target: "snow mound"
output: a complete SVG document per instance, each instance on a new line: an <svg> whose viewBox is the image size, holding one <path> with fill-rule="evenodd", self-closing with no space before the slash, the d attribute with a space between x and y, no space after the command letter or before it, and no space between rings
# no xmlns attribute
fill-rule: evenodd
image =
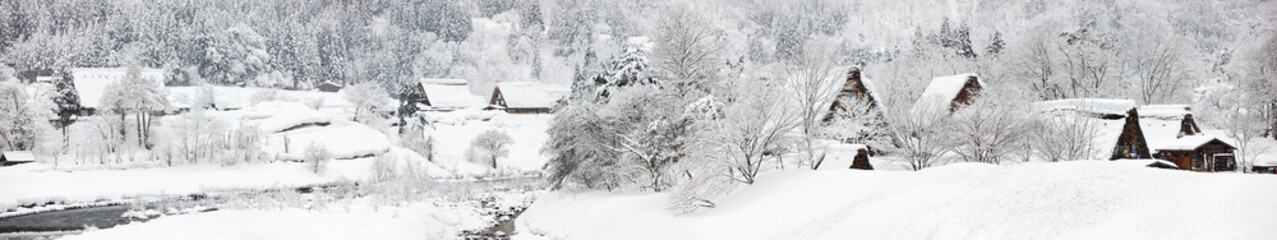
<svg viewBox="0 0 1277 240"><path fill-rule="evenodd" d="M300 126L309 125L328 125L332 118L327 114L321 113L300 103L292 102L286 102L273 101L269 102L263 102L247 110L241 114L246 119L250 119L252 123L256 124L258 128L267 133L276 133L296 128Z"/></svg>
<svg viewBox="0 0 1277 240"><path fill-rule="evenodd" d="M743 187L734 194L718 201L718 207L684 215L675 215L666 210L669 194L643 194L621 195L600 192L544 195L516 220L517 227L550 239L998 239L1265 239L1277 219L1277 192L1254 190L1277 188L1277 175L1208 174L1133 166L1102 161L1077 161L1000 166L977 164L953 164L915 172L790 170L763 174L755 184Z"/></svg>
<svg viewBox="0 0 1277 240"><path fill-rule="evenodd" d="M333 158L340 159L346 159L373 156L379 155L388 151L391 145L385 134L377 130L364 125L343 120L339 120L326 127L316 128L306 128L280 133L272 134L266 151L271 152L284 159L295 160L302 159L305 149L313 143L323 146L331 153ZM284 144L286 137L288 144Z"/></svg>

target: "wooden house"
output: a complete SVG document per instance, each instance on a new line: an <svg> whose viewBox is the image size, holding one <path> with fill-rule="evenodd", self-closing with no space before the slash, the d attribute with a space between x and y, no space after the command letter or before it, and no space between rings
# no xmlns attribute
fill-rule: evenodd
<svg viewBox="0 0 1277 240"><path fill-rule="evenodd" d="M1123 158L1136 159L1147 159L1152 157L1142 128L1140 124L1139 114L1137 110L1132 107L1127 113L1123 126L1113 150L1111 159L1119 159Z"/></svg>
<svg viewBox="0 0 1277 240"><path fill-rule="evenodd" d="M416 101L421 105L423 110L428 111L452 111L482 105L482 101L481 97L471 94L467 80L461 79L436 79L427 78L423 79L419 79L416 87L417 93Z"/></svg>
<svg viewBox="0 0 1277 240"><path fill-rule="evenodd" d="M1164 146L1157 148L1157 157L1171 161L1177 164L1179 169L1196 171L1201 172L1214 172L1235 171L1237 167L1233 151L1236 148L1215 137L1203 135L1195 135L1177 139Z"/></svg>
<svg viewBox="0 0 1277 240"><path fill-rule="evenodd" d="M31 162L35 161L35 156L32 152L28 151L5 151L2 153L0 153L0 166L7 166Z"/></svg>
<svg viewBox="0 0 1277 240"><path fill-rule="evenodd" d="M493 90L488 104L505 110L507 113L518 114L530 114L549 113L557 101L570 93L570 88L556 85L552 85L528 82L504 82L498 84Z"/></svg>
<svg viewBox="0 0 1277 240"><path fill-rule="evenodd" d="M985 84L980 80L976 74L961 74L957 75L940 77L933 79L913 107L914 114L923 111L936 111L947 110L950 114L962 107L973 103Z"/></svg>
<svg viewBox="0 0 1277 240"><path fill-rule="evenodd" d="M861 104L868 107L869 109L881 107L872 93L873 86L868 80L862 79L860 69L855 67L848 68L846 79L841 88L837 96L830 106L828 112L823 120L827 122L833 119L839 111L848 111L847 106ZM852 113L855 114L864 114L862 113Z"/></svg>
<svg viewBox="0 0 1277 240"><path fill-rule="evenodd" d="M317 89L322 92L336 92L340 91L343 87L343 86L332 82L328 82L326 81L317 86Z"/></svg>

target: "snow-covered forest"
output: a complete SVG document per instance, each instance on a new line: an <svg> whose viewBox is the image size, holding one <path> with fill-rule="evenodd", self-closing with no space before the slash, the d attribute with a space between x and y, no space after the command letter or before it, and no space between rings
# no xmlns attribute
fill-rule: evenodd
<svg viewBox="0 0 1277 240"><path fill-rule="evenodd" d="M949 0L945 1L835 0L309 0L0 0L0 152L0 239L24 232L91 239L229 237L238 231L250 238L495 238L560 239L995 238L1262 238L1258 230L1277 226L1276 179L1277 167L1277 2L1265 0ZM81 208L96 212L119 207L130 224L59 228L37 219ZM266 222L297 221L294 227L358 225L387 235L363 236L333 228L321 233L263 228ZM1177 227L1094 221L1098 218L1151 219L1167 224L1192 219L1219 220L1194 233ZM190 227L245 220L223 226L225 232L196 234ZM670 234L615 228L624 224L669 228ZM1192 204L1222 199L1240 202L1215 210ZM764 210L775 205L811 205L794 209ZM1155 209L1192 209L1173 216ZM1123 228L1153 229L1139 234L1117 231ZM770 220L784 222L777 226L756 226ZM1042 207L1065 216L1044 216Z"/></svg>

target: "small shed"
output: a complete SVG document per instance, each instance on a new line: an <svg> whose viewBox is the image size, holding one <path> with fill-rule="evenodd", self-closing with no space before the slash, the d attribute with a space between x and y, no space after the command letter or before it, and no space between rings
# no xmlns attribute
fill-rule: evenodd
<svg viewBox="0 0 1277 240"><path fill-rule="evenodd" d="M1270 158L1266 159L1258 159L1252 166L1252 170L1254 173L1265 174L1277 174L1277 158Z"/></svg>
<svg viewBox="0 0 1277 240"><path fill-rule="evenodd" d="M1177 139L1157 148L1157 157L1171 161L1177 164L1179 169L1201 172L1214 172L1235 171L1237 166L1234 153L1235 147L1215 137L1203 135L1197 135L1193 136L1187 136Z"/></svg>
<svg viewBox="0 0 1277 240"><path fill-rule="evenodd" d="M969 73L935 78L930 83L913 107L913 112L918 113L922 111L939 111L946 108L950 114L963 106L973 104L975 99L983 88L984 84L975 73Z"/></svg>
<svg viewBox="0 0 1277 240"><path fill-rule="evenodd" d="M1112 162L1122 164L1127 164L1137 166L1153 168L1168 169L1179 169L1174 163L1167 161L1163 160L1151 159L1120 159Z"/></svg>
<svg viewBox="0 0 1277 240"><path fill-rule="evenodd" d="M340 91L343 87L344 86L335 83L326 81L317 86L317 89L322 92L336 92Z"/></svg>
<svg viewBox="0 0 1277 240"><path fill-rule="evenodd" d="M4 151L0 156L0 165L7 166L31 162L35 161L35 156L32 152L28 151Z"/></svg>
<svg viewBox="0 0 1277 240"><path fill-rule="evenodd" d="M498 84L493 90L489 102L490 105L502 108L508 113L517 114L527 114L550 113L550 111L557 101L570 93L570 88L562 86L528 82L504 82Z"/></svg>

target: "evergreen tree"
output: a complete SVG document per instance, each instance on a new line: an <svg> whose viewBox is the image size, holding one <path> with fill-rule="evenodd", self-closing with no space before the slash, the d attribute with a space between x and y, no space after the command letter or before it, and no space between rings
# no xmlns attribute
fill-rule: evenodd
<svg viewBox="0 0 1277 240"><path fill-rule="evenodd" d="M56 94L52 100L56 107L55 111L57 116L56 125L61 130L63 137L63 142L66 143L68 139L67 128L72 123L72 117L78 114L81 108L79 95L75 88L72 75L69 70L64 68L59 71L60 78L54 83Z"/></svg>

